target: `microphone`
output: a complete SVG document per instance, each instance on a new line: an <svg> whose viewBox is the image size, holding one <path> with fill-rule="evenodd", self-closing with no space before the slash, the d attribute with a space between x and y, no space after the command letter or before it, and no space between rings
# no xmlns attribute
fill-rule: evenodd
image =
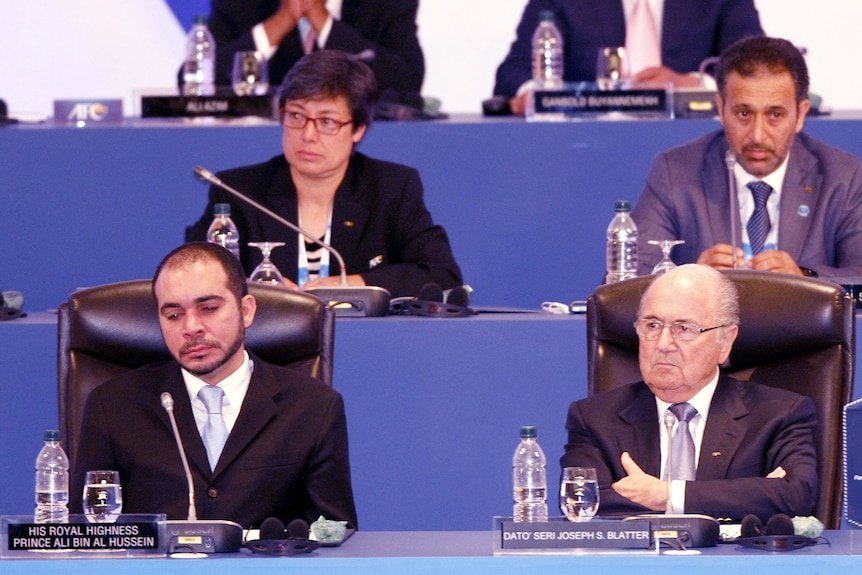
<svg viewBox="0 0 862 575"><path fill-rule="evenodd" d="M168 520L164 522L169 540L169 553L183 552L214 553L224 552L228 553L238 551L242 541L242 527L235 522L223 520L198 520L196 516L195 495L193 479L174 414L174 401L170 392L163 392L160 397L161 403L168 415L181 459L188 484L189 508L187 520Z"/></svg>
<svg viewBox="0 0 862 575"><path fill-rule="evenodd" d="M739 215L738 194L734 172L736 161L735 156L732 150L728 149L725 156L725 160L728 171L728 183L730 206L731 234L732 260L732 270L737 267L736 263L737 243L739 226L738 223Z"/></svg>
<svg viewBox="0 0 862 575"><path fill-rule="evenodd" d="M671 490L672 476L672 429L676 418L670 410L666 410L663 417L663 422L667 431L666 473L667 481L667 496L666 509L665 513L669 515L672 514Z"/></svg>
<svg viewBox="0 0 862 575"><path fill-rule="evenodd" d="M208 170L200 166L194 166L194 173L198 178L224 190L314 243L322 247L335 257L338 262L340 272L340 286L336 288L313 288L305 291L318 297L335 310L336 315L376 317L386 315L391 297L388 291L378 286L348 286L345 262L339 252L331 245L322 241L295 224L229 186Z"/></svg>
<svg viewBox="0 0 862 575"><path fill-rule="evenodd" d="M677 418L668 409L663 416L662 421L667 430L666 474L667 480L667 500L665 514L654 513L625 517L624 521L646 519L650 521L650 528L657 546L663 543L677 549L704 547L711 547L717 544L720 530L718 522L715 518L700 514L676 514L672 513L671 494L673 451L672 447L672 428Z"/></svg>

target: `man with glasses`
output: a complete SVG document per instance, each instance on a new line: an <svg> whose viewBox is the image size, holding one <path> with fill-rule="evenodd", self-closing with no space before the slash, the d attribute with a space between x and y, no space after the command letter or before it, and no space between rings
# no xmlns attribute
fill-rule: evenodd
<svg viewBox="0 0 862 575"><path fill-rule="evenodd" d="M425 284L436 283L446 290L464 283L443 228L435 224L423 201L423 187L417 170L402 165L372 159L354 150L370 127L377 91L375 77L366 63L341 51L325 50L309 53L290 70L281 88L279 103L282 125L282 153L265 163L233 169L217 174L221 180L336 248L344 258L350 285L372 285L386 288L393 297L415 296ZM187 229L186 240L205 240L216 203L231 203L231 215L239 230L241 259L248 274L260 263L261 254L248 251L246 242L285 241L287 245L272 252L271 259L285 277L286 288L309 288L339 285L338 268L326 250L285 228L281 223L214 186L210 189L208 206L197 224Z"/></svg>
<svg viewBox="0 0 862 575"><path fill-rule="evenodd" d="M639 367L644 380L571 403L567 419L568 442L560 465L595 467L599 478L601 514L629 514L670 510L676 513L698 513L738 522L751 513L765 521L776 514L809 515L815 506L818 481L813 433L816 425L815 406L810 398L750 382L740 382L723 373L719 367L727 360L740 327L736 285L714 268L690 263L658 276L643 295L633 328L639 336ZM671 501L668 507L667 460L671 451Z"/></svg>

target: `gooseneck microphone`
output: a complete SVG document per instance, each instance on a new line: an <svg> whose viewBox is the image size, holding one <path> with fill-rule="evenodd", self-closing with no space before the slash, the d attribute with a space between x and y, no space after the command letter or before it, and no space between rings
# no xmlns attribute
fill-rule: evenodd
<svg viewBox="0 0 862 575"><path fill-rule="evenodd" d="M732 254L732 269L737 268L736 261L737 245L739 229L739 201L735 175L734 174L734 168L736 163L736 159L732 150L728 149L725 156L725 160L728 172L728 185L730 205L731 240Z"/></svg>
<svg viewBox="0 0 862 575"><path fill-rule="evenodd" d="M181 459L188 484L188 493L189 503L188 520L196 521L196 500L193 479L185 452L176 422L175 416L173 411L174 401L170 392L163 392L160 397L162 406L167 413L171 423L173 433Z"/></svg>
<svg viewBox="0 0 862 575"><path fill-rule="evenodd" d="M188 484L189 509L187 520L169 520L164 522L169 540L168 553L186 552L207 553L237 552L242 544L242 527L235 522L224 520L198 520L196 516L196 500L193 479L174 414L174 401L170 392L163 392L160 397L161 404L167 413L169 418Z"/></svg>
<svg viewBox="0 0 862 575"><path fill-rule="evenodd" d="M340 288L314 288L306 290L320 298L334 309L337 315L354 316L379 316L386 315L391 297L388 291L378 286L348 286L346 268L343 257L334 247L318 238L286 219L228 185L210 171L200 166L194 166L194 173L198 178L220 188L265 214L314 243L321 246L335 257L339 266Z"/></svg>
<svg viewBox="0 0 862 575"><path fill-rule="evenodd" d="M673 460L672 439L672 430L676 418L670 410L666 410L663 417L663 422L667 431L666 464L667 491L666 514L673 514L671 498L672 491L671 487L672 481L672 464Z"/></svg>

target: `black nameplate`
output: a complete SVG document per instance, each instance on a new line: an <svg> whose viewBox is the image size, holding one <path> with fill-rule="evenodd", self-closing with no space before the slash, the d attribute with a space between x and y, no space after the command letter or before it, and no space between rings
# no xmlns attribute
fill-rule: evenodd
<svg viewBox="0 0 862 575"><path fill-rule="evenodd" d="M575 523L564 520L535 523L518 523L511 521L503 521L499 522L502 549L561 549L584 548L610 548L649 549L651 545L650 522L646 520L621 521L594 519L587 522Z"/></svg>
<svg viewBox="0 0 862 575"><path fill-rule="evenodd" d="M667 96L665 90L625 90L607 91L588 89L566 89L557 91L534 91L534 114L554 114L575 115L587 113L603 113L616 111L625 112L636 112L667 113Z"/></svg>
<svg viewBox="0 0 862 575"><path fill-rule="evenodd" d="M143 96L141 102L141 117L233 117L256 116L267 118L276 118L274 100L270 95L240 97L232 94L210 96Z"/></svg>
<svg viewBox="0 0 862 575"><path fill-rule="evenodd" d="M52 524L12 523L8 524L8 551L83 550L102 550L159 549L159 531L158 522L145 522L102 524L78 523Z"/></svg>

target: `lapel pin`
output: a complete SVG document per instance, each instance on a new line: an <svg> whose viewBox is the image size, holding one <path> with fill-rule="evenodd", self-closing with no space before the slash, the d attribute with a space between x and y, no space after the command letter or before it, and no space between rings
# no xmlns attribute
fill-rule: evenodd
<svg viewBox="0 0 862 575"><path fill-rule="evenodd" d="M715 451L711 453L712 458L713 457L719 457L721 456L721 452L719 451Z"/></svg>
<svg viewBox="0 0 862 575"><path fill-rule="evenodd" d="M344 221L344 226L347 227L352 227L354 226L354 222L349 220L345 220L347 221Z"/></svg>
<svg viewBox="0 0 862 575"><path fill-rule="evenodd" d="M813 193L813 187L809 185L804 185L803 188L804 192L809 193Z"/></svg>
<svg viewBox="0 0 862 575"><path fill-rule="evenodd" d="M810 211L809 206L804 204L803 204L799 206L798 211L798 215L803 216L801 217L806 217L809 215Z"/></svg>

